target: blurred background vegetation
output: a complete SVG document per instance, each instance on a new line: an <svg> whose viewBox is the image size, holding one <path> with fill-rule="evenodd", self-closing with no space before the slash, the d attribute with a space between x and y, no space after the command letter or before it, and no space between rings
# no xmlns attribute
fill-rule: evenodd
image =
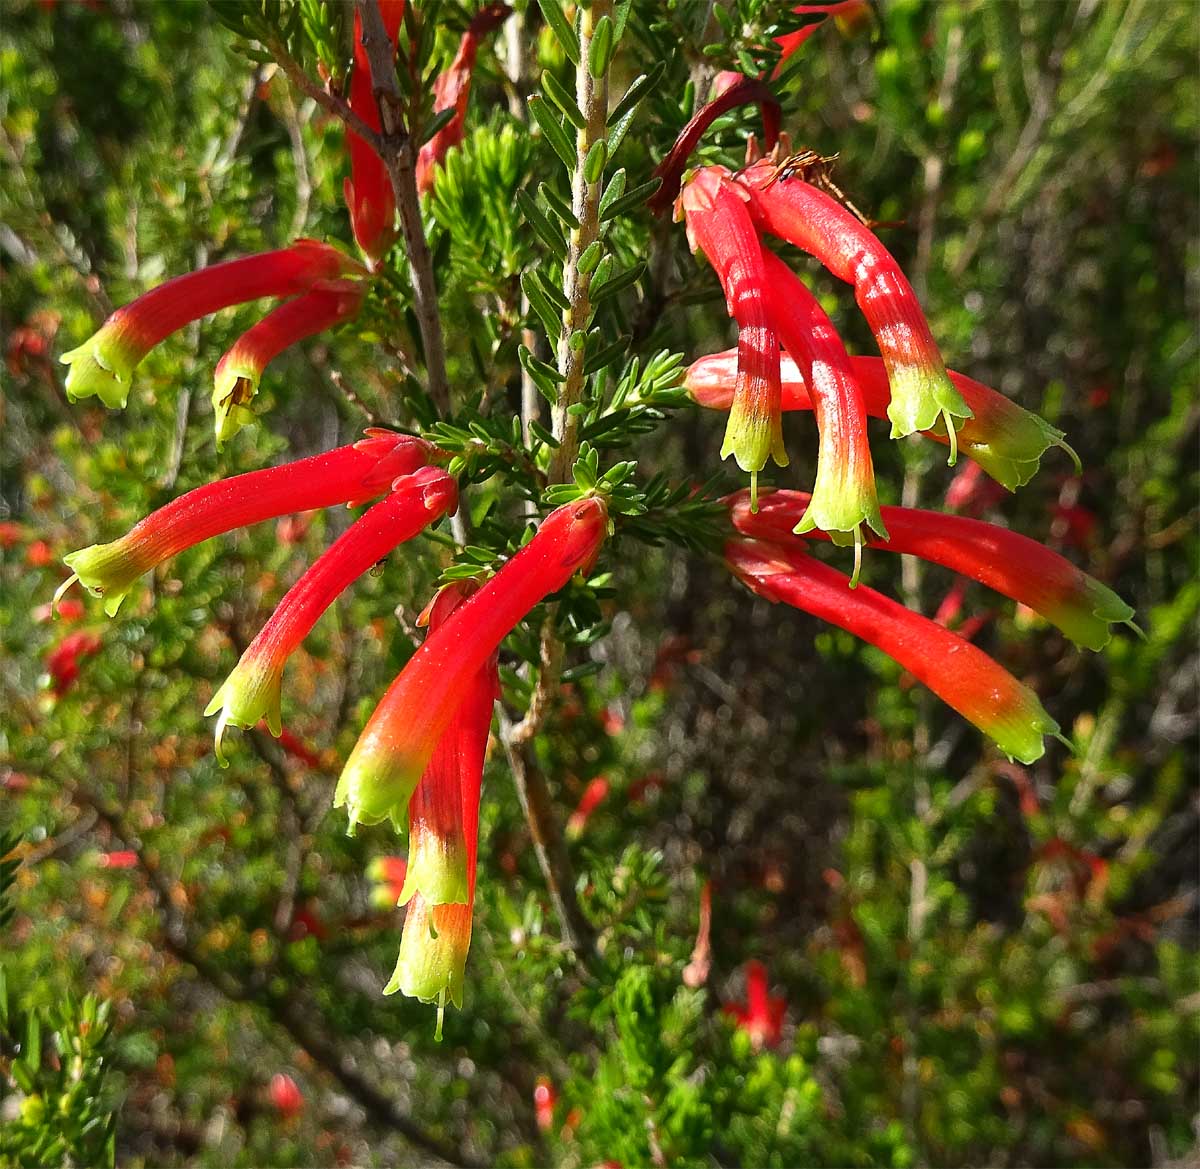
<svg viewBox="0 0 1200 1169"><path fill-rule="evenodd" d="M151 509L199 483L349 441L371 419L406 422L401 377L412 341L384 291L356 324L280 358L263 381L271 416L217 453L207 403L212 365L254 315L235 310L174 338L144 362L127 412L66 403L57 355L81 341L110 310L166 276L306 235L352 243L341 196L342 132L196 2L8 0L0 30L4 178L0 202L5 379L2 475L4 709L0 724L0 1161L6 1164L297 1165L321 1164L1168 1165L1197 1157L1197 445L1197 10L1191 2L888 2L807 42L785 97L785 130L837 162L837 182L875 219L905 221L884 234L923 300L949 365L996 387L1065 430L1085 470L1055 452L1016 497L959 482L953 502L1057 547L1136 605L1145 640L1124 634L1093 656L972 585L965 610L986 616L974 639L1036 688L1071 740L1028 768L1009 764L881 655L800 615L752 599L718 566L671 548L622 550L604 637L573 653L576 678L537 750L564 822L589 789L604 796L567 834L598 956L585 970L562 947L502 751L486 771L479 895L465 1006L436 1043L432 1008L379 994L394 961L403 911L382 907L369 864L398 847L381 828L350 839L328 805L337 769L382 688L413 648L413 624L444 561L440 547L396 558L339 600L289 667L288 739L246 734L229 771L216 768L203 705L285 587L349 520L342 511L274 523L196 548L164 566L111 622L91 600L74 624L47 618L65 552L118 535ZM481 54L465 148L429 206L457 393L518 405L519 275L540 247L515 207L515 189L545 177L550 152L522 123L521 84L564 63L536 13L518 4L526 77L513 89L494 46ZM622 304L635 353L702 354L732 342L714 277L688 254L681 229L638 214L619 242L650 267ZM659 55L670 68L623 150L632 185L647 178L708 81L696 3L636 4L629 75ZM643 468L686 480L715 470L723 418L684 408L636 449ZM936 449L875 442L883 502L941 507L955 475ZM761 960L786 1011L777 1044L756 1047L721 1008L744 1001L747 961ZM948 575L875 554L866 577L931 616L951 588ZM801 263L854 349L872 350L846 289ZM737 165L753 116L722 119L703 157ZM788 486L811 482L814 447L793 415ZM712 901L710 969L695 949L704 885ZM468 12L446 3L440 53L450 56Z"/></svg>

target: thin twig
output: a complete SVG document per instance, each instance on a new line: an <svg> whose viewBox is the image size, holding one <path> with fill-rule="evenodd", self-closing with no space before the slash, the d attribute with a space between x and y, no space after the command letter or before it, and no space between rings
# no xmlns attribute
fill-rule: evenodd
<svg viewBox="0 0 1200 1169"><path fill-rule="evenodd" d="M339 95L316 83L290 54L281 42L271 40L265 47L293 85L312 99L325 110L344 122L347 128L360 136L378 152L382 153L382 140L380 134L351 109L347 101Z"/></svg>

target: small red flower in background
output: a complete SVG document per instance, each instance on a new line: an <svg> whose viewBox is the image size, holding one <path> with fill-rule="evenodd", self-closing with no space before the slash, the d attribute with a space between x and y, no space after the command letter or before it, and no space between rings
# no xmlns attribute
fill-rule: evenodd
<svg viewBox="0 0 1200 1169"><path fill-rule="evenodd" d="M24 538L24 528L19 524L12 521L0 521L0 547L5 549L13 547Z"/></svg>
<svg viewBox="0 0 1200 1169"><path fill-rule="evenodd" d="M375 858L368 867L368 876L374 883L371 897L373 904L380 908L391 909L396 907L400 902L407 874L407 861L405 857L389 855Z"/></svg>
<svg viewBox="0 0 1200 1169"><path fill-rule="evenodd" d="M545 1132L549 1131L553 1126L555 1108L557 1101L557 1093L550 1079L545 1076L538 1076L533 1094L536 1122L540 1131Z"/></svg>
<svg viewBox="0 0 1200 1169"><path fill-rule="evenodd" d="M33 611L33 620L38 623L47 623L55 617L66 623L71 623L82 619L86 613L86 608L83 602L76 598L66 598L56 605L52 602L48 602L36 607Z"/></svg>
<svg viewBox="0 0 1200 1169"><path fill-rule="evenodd" d="M26 562L32 567L39 568L44 567L54 562L55 556L49 544L41 540L37 540L30 544L26 552Z"/></svg>
<svg viewBox="0 0 1200 1169"><path fill-rule="evenodd" d="M787 1005L785 998L768 994L767 970L758 960L750 960L745 967L747 1000L745 1004L727 1004L723 1010L736 1019L738 1028L748 1034L756 1050L777 1046L782 1038L782 1027Z"/></svg>
<svg viewBox="0 0 1200 1169"><path fill-rule="evenodd" d="M575 809L567 820L566 833L569 838L576 839L582 835L591 816L597 808L608 796L610 789L609 781L602 775L591 780L586 787Z"/></svg>
<svg viewBox="0 0 1200 1169"><path fill-rule="evenodd" d="M136 850L122 850L103 853L98 856L97 863L99 867L113 869L128 869L136 867L138 860Z"/></svg>
<svg viewBox="0 0 1200 1169"><path fill-rule="evenodd" d="M98 635L84 632L76 632L66 636L47 654L46 663L51 691L55 698L62 697L79 676L81 660L97 653L103 645Z"/></svg>
<svg viewBox="0 0 1200 1169"><path fill-rule="evenodd" d="M449 151L463 141L472 77L481 38L496 28L511 14L511 8L506 3L493 3L480 10L474 17L461 39L457 54L449 68L438 77L434 84L434 111L440 113L450 108L455 110L454 116L421 147L417 163L416 178L419 193L425 194L434 187L437 169Z"/></svg>
<svg viewBox="0 0 1200 1169"><path fill-rule="evenodd" d="M305 1100L302 1092L292 1077L283 1073L276 1073L271 1079L269 1086L269 1094L271 1102L277 1113L284 1119L292 1119L302 1114L305 1108Z"/></svg>

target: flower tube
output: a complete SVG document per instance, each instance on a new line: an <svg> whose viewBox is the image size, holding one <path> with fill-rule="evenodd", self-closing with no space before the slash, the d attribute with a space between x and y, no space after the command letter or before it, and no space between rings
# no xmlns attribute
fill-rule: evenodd
<svg viewBox="0 0 1200 1169"><path fill-rule="evenodd" d="M83 344L60 357L70 367L66 380L66 392L73 401L96 394L109 408L125 408L134 369L155 346L185 325L231 306L268 297L292 296L307 291L313 284L361 272L357 264L335 248L311 239L300 239L287 248L220 263L168 280L110 315L101 328Z"/></svg>
<svg viewBox="0 0 1200 1169"><path fill-rule="evenodd" d="M1064 440L1064 433L989 387L954 370L947 373L974 415L963 422L955 437L958 446L991 477L1011 491L1027 483L1038 470L1041 456L1051 445L1064 449L1078 465L1078 458ZM685 385L691 398L703 407L722 410L731 408L736 378L737 350L732 349L698 358L686 371ZM850 357L850 369L857 382L869 417L885 419L892 396L883 359L869 356ZM814 405L801 370L789 353L781 356L781 406L784 411L812 410ZM950 440L941 418L932 429L921 431L922 436L946 445Z"/></svg>
<svg viewBox="0 0 1200 1169"><path fill-rule="evenodd" d="M500 692L495 653L469 680L461 701L409 803L410 861L401 902L410 896L396 967L383 993L400 993L439 1005L438 1033L446 1001L462 1007L465 965L470 942L476 878L480 790L494 703ZM442 867L440 846L429 845L448 836L462 841L464 886L462 898L439 903L425 880L434 870L413 876L413 866L426 866L429 855L439 857L434 869ZM442 590L431 607L430 628L433 633L477 588L476 582L455 582ZM436 828L431 813L435 804L443 803L442 829ZM420 888L408 891L415 882Z"/></svg>
<svg viewBox="0 0 1200 1169"><path fill-rule="evenodd" d="M501 24L513 10L505 3L493 3L483 8L475 15L461 39L457 53L450 67L438 77L434 84L434 112L439 113L449 109L455 109L454 116L420 148L416 169L416 181L419 194L426 194L434 187L436 170L450 150L462 142L474 68L479 44L483 37Z"/></svg>
<svg viewBox="0 0 1200 1169"><path fill-rule="evenodd" d="M883 507L883 515L890 534L887 540L869 539L869 547L918 556L979 582L1042 615L1077 644L1096 651L1110 641L1112 623L1131 623L1135 612L1114 592L1035 540L981 520L904 507ZM752 512L744 491L729 499L734 527L745 536L787 544L791 539L792 523L810 504L806 493L780 490L761 498L758 513ZM812 531L811 536L825 538L825 532Z"/></svg>
<svg viewBox="0 0 1200 1169"><path fill-rule="evenodd" d="M544 520L530 542L517 553L439 629L431 633L387 691L371 717L345 765L335 793L334 807L346 806L351 824L373 824L389 818L399 827L409 800L454 714L468 680L486 663L504 638L538 602L565 585L575 573L592 565L607 532L608 508L600 496L591 496L557 508Z"/></svg>
<svg viewBox="0 0 1200 1169"><path fill-rule="evenodd" d="M887 369L892 396L888 408L893 438L932 428L940 416L947 426L953 464L955 453L953 430L956 419L969 418L972 412L949 377L913 289L890 254L876 236L847 209L815 187L797 178L779 178L779 168L766 158L740 172L738 182L751 193L750 208L757 224L815 256L836 276L854 286L856 299L874 334Z"/></svg>
<svg viewBox="0 0 1200 1169"><path fill-rule="evenodd" d="M863 522L886 540L887 532L880 514L871 453L867 439L865 406L843 343L816 298L785 264L770 252L763 253L767 279L772 283L771 312L779 337L803 373L805 384L812 387L811 397L819 432L819 449L816 479L808 507L795 526L797 534L819 527L837 543L854 542L856 567L851 581L856 584L860 570Z"/></svg>
<svg viewBox="0 0 1200 1169"><path fill-rule="evenodd" d="M819 4L801 4L792 7L790 11L796 15L813 17L813 22L807 22L801 27L773 38L781 50L780 60L773 76L778 77L783 71L785 62L813 35L818 31L829 17L833 17L838 26L848 33L871 19L871 10L868 0L835 0L835 2Z"/></svg>
<svg viewBox="0 0 1200 1169"><path fill-rule="evenodd" d="M807 554L802 547L739 539L726 544L725 557L732 570L752 591L774 602L782 602L827 621L878 647L998 744L1002 751L1023 763L1033 763L1044 754L1043 736L1060 731L1033 691L1022 684L986 654L957 635L865 585L851 591L847 577Z"/></svg>
<svg viewBox="0 0 1200 1169"><path fill-rule="evenodd" d="M312 457L225 479L194 489L141 520L124 536L113 542L91 546L64 557L73 574L57 591L55 601L78 579L94 596L104 597L105 612L113 617L136 580L162 562L192 546L220 534L288 514L342 504L357 505L383 494L397 477L411 473L428 462L433 448L424 439L371 427L362 441Z"/></svg>
<svg viewBox="0 0 1200 1169"><path fill-rule="evenodd" d="M782 1039L782 1029L787 1007L786 998L770 995L766 968L758 960L750 960L745 967L746 991L746 1004L731 1003L724 1006L724 1012L737 1021L737 1027L747 1033L755 1050L777 1047Z"/></svg>
<svg viewBox="0 0 1200 1169"><path fill-rule="evenodd" d="M205 709L206 716L220 712L215 732L216 753L223 766L222 737L227 724L249 729L264 717L272 734L278 738L282 730L280 700L284 665L329 606L354 581L398 546L456 508L458 499L456 481L440 468L425 467L396 481L389 496L371 508L331 545L289 590Z"/></svg>
<svg viewBox="0 0 1200 1169"><path fill-rule="evenodd" d="M359 282L339 281L326 286L319 287L276 308L240 337L220 360L214 372L213 402L216 440L219 447L255 417L247 405L257 393L264 368L277 356L291 346L357 315L365 292L365 286Z"/></svg>
<svg viewBox="0 0 1200 1169"><path fill-rule="evenodd" d="M410 844L406 877L398 902L403 905L418 894L433 904L464 903L468 900L468 873L463 792L473 786L476 793L476 816L479 785L496 689L496 655L471 681L462 703L440 739L429 764L409 803L408 814ZM441 628L453 613L480 588L477 580L454 581L439 591L417 623L428 625L430 634Z"/></svg>
<svg viewBox="0 0 1200 1169"><path fill-rule="evenodd" d="M724 168L712 167L702 169L684 190L678 202L685 216L690 247L705 253L720 279L730 313L739 325L737 376L721 457L733 454L740 468L751 473L752 492L757 486L757 474L771 456L780 467L789 464L782 436L779 350L768 301L767 275L759 240L745 203L744 191L730 181Z"/></svg>
<svg viewBox="0 0 1200 1169"><path fill-rule="evenodd" d="M384 163L372 145L351 130L346 131L351 174L344 181L343 191L356 241L373 269L398 238L394 192ZM376 132L381 131L381 121L371 75L368 55L362 43L361 17L356 8L354 24L354 62L350 84L349 103L351 110ZM405 0L379 0L385 30L395 48L404 13Z"/></svg>

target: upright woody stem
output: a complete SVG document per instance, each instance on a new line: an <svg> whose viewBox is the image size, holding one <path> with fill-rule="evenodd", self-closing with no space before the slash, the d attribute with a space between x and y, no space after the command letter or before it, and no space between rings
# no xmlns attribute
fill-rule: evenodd
<svg viewBox="0 0 1200 1169"><path fill-rule="evenodd" d="M557 365L564 378L557 403L552 410L554 436L561 445L554 451L549 470L550 484L569 482L578 450L579 415L569 412L583 398L587 332L591 316L590 290L591 270L581 271L580 260L591 245L600 238L599 206L603 190L603 165L595 166L592 151L603 151L608 111L607 69L598 77L593 76L589 62L593 30L603 17L611 16L612 0L595 0L580 13L580 58L576 79L576 103L584 119L584 126L576 131L576 160L572 181L572 212L579 225L572 230L563 272L563 290L569 305L563 316L563 333L558 345ZM594 179L589 182L589 163L593 166Z"/></svg>
<svg viewBox="0 0 1200 1169"><path fill-rule="evenodd" d="M382 127L381 155L391 181L411 270L415 312L420 330L428 379L428 393L440 414L447 415L450 404L444 344L433 265L422 222L416 184L414 143L403 122L404 104L393 61L393 48L385 27L378 0L355 0L362 22L362 43L368 57L373 87L379 107Z"/></svg>
<svg viewBox="0 0 1200 1169"><path fill-rule="evenodd" d="M581 258L600 237L599 205L603 191L604 159L597 159L595 152L603 152L608 113L607 67L594 77L591 66L593 32L603 17L611 18L612 0L594 0L579 13L580 56L576 74L576 103L585 123L576 132L576 156L572 179L572 213L578 225L571 232L563 273L563 290L568 302L557 352L557 365L563 379L552 413L553 433L559 444L552 455L548 473L548 484L569 483L579 448L579 415L570 410L583 399L585 384L586 340L592 313L590 298L591 268L581 269ZM517 790L530 827L536 854L559 918L564 944L585 959L595 946L592 932L576 901L574 878L546 780L532 760L528 746L546 716L561 674L563 647L554 632L553 618L547 618L542 631L538 680L525 718L504 735Z"/></svg>

